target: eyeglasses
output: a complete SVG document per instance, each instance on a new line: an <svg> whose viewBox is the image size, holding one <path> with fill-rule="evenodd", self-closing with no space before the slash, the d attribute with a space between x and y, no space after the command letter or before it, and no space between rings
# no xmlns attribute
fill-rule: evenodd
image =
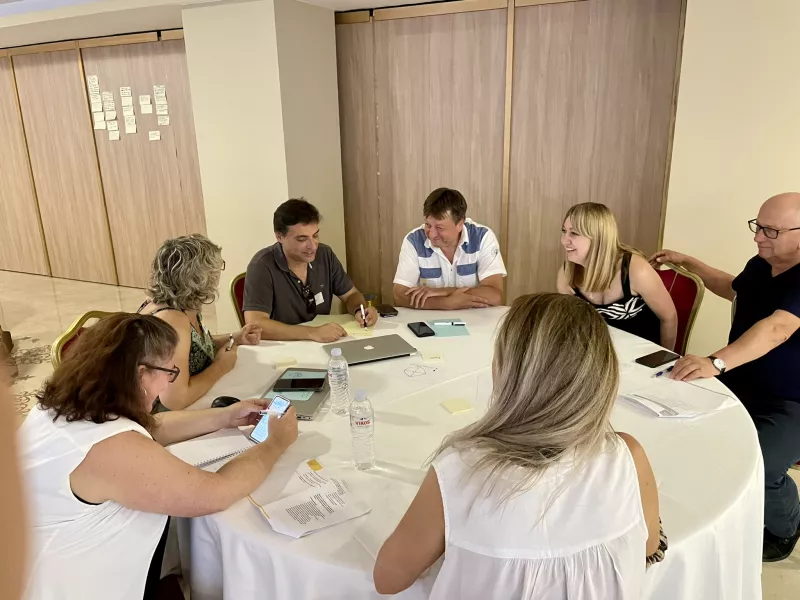
<svg viewBox="0 0 800 600"><path fill-rule="evenodd" d="M226 267L226 263L224 259L222 261L222 266L221 270L224 271L225 271Z"/></svg>
<svg viewBox="0 0 800 600"><path fill-rule="evenodd" d="M777 229L763 226L759 224L756 219L748 221L749 228L752 232L757 234L761 230L768 239L777 239L780 233L797 230L800 230L800 227L785 229Z"/></svg>
<svg viewBox="0 0 800 600"><path fill-rule="evenodd" d="M168 383L173 383L177 378L180 374L180 368L175 365L171 368L165 368L152 365L145 363L140 363L140 365L152 370L156 370L169 373L171 376Z"/></svg>

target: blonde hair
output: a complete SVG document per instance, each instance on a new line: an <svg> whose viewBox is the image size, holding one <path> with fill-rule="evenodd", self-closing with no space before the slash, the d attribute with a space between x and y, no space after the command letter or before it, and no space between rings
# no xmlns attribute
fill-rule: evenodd
<svg viewBox="0 0 800 600"><path fill-rule="evenodd" d="M224 266L220 248L203 235L193 234L168 240L159 248L152 263L151 280L147 292L153 303L167 306L179 310L200 310L203 304L208 304L216 299L220 273Z"/></svg>
<svg viewBox="0 0 800 600"><path fill-rule="evenodd" d="M579 287L585 292L601 292L607 290L612 284L617 273L622 255L628 252L642 255L637 249L620 243L617 223L611 210L603 204L589 202L575 205L568 210L562 223L569 217L573 231L588 238L591 242L585 267L565 260L564 269L570 287Z"/></svg>
<svg viewBox="0 0 800 600"><path fill-rule="evenodd" d="M472 474L488 473L485 479L489 494L498 480L515 468L522 468L524 475L514 479L506 497L523 492L532 487L546 469L564 457L574 457L576 467L580 468L601 451L604 444L613 434L609 419L617 393L619 378L618 360L606 324L591 305L573 296L550 293L541 293L520 297L515 300L501 325L495 346L493 391L487 413L477 422L448 436L443 442L436 455L451 447L459 449L477 449L479 457L471 470Z"/></svg>

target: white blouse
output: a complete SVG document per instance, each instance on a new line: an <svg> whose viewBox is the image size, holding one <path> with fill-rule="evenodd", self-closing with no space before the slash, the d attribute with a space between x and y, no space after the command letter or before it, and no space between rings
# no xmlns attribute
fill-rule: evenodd
<svg viewBox="0 0 800 600"><path fill-rule="evenodd" d="M488 497L483 474L473 475L467 463L474 464L478 456L472 451L447 450L434 461L444 507L446 546L444 560L430 596L432 600L485 600L489 598L548 600L638 600L641 596L646 566L646 544L648 533L641 502L637 475L633 459L624 441L613 435L605 444L604 452L590 461L579 474L568 459L548 469L530 490L501 502L511 483L509 479L500 479Z"/></svg>
<svg viewBox="0 0 800 600"><path fill-rule="evenodd" d="M30 575L26 598L32 600L142 600L148 571L155 550L165 527L167 516L129 509L114 502L93 505L82 502L72 493L69 476L83 460L94 444L122 432L134 431L151 438L145 429L132 421L123 418L101 424L84 421L68 423L63 417L53 422L52 412L36 408L32 409L19 431L21 456L30 509L29 517L34 535L29 563Z"/></svg>

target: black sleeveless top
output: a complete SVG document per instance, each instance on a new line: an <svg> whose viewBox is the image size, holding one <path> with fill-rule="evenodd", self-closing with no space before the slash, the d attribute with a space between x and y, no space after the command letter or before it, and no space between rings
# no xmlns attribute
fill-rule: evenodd
<svg viewBox="0 0 800 600"><path fill-rule="evenodd" d="M609 325L643 338L660 345L660 320L640 296L631 293L629 272L630 268L631 254L627 253L622 256L621 267L621 279L623 294L622 298L610 304L594 304L583 295L578 288L572 288L576 296L592 304L603 318Z"/></svg>

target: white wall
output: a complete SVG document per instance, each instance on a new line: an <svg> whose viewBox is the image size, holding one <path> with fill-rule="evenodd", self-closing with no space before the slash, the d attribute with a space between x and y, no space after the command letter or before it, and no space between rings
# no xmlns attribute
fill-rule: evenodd
<svg viewBox="0 0 800 600"><path fill-rule="evenodd" d="M682 251L736 275L757 251L746 221L755 217L762 201L779 192L800 190L800 51L798 47L800 4L797 0L688 0L683 54L663 247ZM708 354L725 345L730 322L730 303L707 293L689 346L692 353Z"/></svg>
<svg viewBox="0 0 800 600"><path fill-rule="evenodd" d="M275 0L278 51L289 192L290 197L303 196L318 208L322 214L321 241L331 246L342 263L346 266L341 160L334 13L330 10L291 0Z"/></svg>
<svg viewBox="0 0 800 600"><path fill-rule="evenodd" d="M227 296L231 279L245 270L252 256L260 249L274 242L272 215L276 207L288 198L288 188L273 0L260 0L234 4L198 6L183 10L184 31L208 234L213 241L222 246L227 267L220 283L220 299L217 303L217 321L220 332L238 330L238 322Z"/></svg>

